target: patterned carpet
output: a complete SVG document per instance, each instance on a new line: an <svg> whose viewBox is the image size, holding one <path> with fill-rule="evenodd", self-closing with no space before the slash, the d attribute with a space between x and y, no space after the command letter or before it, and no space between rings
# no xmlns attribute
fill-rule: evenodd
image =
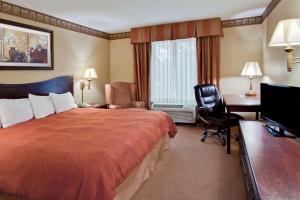
<svg viewBox="0 0 300 200"><path fill-rule="evenodd" d="M241 166L239 165L238 143L232 139L232 155L226 155L226 148L222 146L215 138L210 138L204 143L200 143L200 135L203 131L201 127L178 126L178 134L171 144L171 149L163 154L163 155L150 179L144 184L134 196L131 200L219 200L242 200L246 199L246 195Z"/></svg>

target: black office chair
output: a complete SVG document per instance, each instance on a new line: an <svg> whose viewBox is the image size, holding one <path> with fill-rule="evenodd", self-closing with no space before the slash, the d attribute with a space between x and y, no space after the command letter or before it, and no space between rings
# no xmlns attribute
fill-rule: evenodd
<svg viewBox="0 0 300 200"><path fill-rule="evenodd" d="M215 84L202 84L194 87L195 91L195 95L197 103L197 113L198 117L205 125L205 130L201 138L201 141L204 142L208 136L218 135L223 146L225 146L226 142L224 135L229 128L238 125L239 120L244 118L236 114L229 114L225 113L225 107L222 99L219 94L218 89ZM207 129L210 127L215 127L216 129Z"/></svg>

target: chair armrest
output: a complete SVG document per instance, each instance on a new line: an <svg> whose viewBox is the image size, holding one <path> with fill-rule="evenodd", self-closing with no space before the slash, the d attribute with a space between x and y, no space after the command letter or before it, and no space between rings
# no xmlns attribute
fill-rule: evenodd
<svg viewBox="0 0 300 200"><path fill-rule="evenodd" d="M109 107L108 105L109 109L121 109L121 107L116 105L110 104L109 103Z"/></svg>
<svg viewBox="0 0 300 200"><path fill-rule="evenodd" d="M134 108L145 108L145 103L140 101L132 101L131 103L131 107Z"/></svg>

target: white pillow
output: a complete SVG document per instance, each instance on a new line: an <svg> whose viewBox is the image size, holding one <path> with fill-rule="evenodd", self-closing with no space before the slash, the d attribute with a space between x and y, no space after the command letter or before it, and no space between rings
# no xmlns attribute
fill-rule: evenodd
<svg viewBox="0 0 300 200"><path fill-rule="evenodd" d="M49 95L51 99L54 106L54 108L57 114L58 113L63 112L69 110L73 108L77 108L77 105L76 105L73 97L71 93L69 92L61 94L50 93Z"/></svg>
<svg viewBox="0 0 300 200"><path fill-rule="evenodd" d="M3 128L4 128L23 122L27 121L33 118L33 114L32 109L30 103L28 99L1 99L0 102L0 117Z"/></svg>
<svg viewBox="0 0 300 200"><path fill-rule="evenodd" d="M50 97L48 96L40 96L29 94L29 101L30 101L33 112L34 115L36 119L38 119L43 118L55 113L54 107Z"/></svg>

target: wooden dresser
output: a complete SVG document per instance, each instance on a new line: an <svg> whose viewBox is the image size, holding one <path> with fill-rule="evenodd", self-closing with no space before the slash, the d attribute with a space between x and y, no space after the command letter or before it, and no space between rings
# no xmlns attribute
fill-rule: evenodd
<svg viewBox="0 0 300 200"><path fill-rule="evenodd" d="M241 121L240 124L241 133L240 142L240 146L241 160L245 175L245 181L249 199L274 200L279 200L283 199L288 200L293 200L300 199L300 141L298 140L285 137L275 137L268 133L264 126L264 123L257 121Z"/></svg>

